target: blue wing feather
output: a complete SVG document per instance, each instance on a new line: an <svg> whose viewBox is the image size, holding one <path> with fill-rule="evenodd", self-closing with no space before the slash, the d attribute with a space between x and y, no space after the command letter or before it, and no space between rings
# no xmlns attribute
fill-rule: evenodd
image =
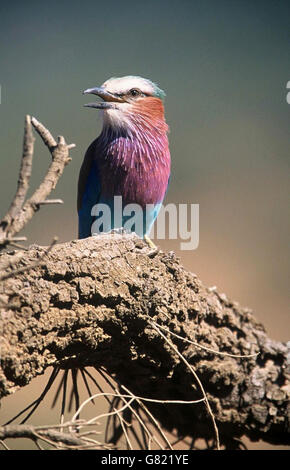
<svg viewBox="0 0 290 470"><path fill-rule="evenodd" d="M96 154L97 150L97 138L90 146L87 151L80 171L78 190L78 206L79 228L79 238L86 238L90 236L93 223L96 219L96 217L91 215L91 211L93 206L99 203L104 203L111 209L111 220L110 227L104 231L109 231L109 229L118 228L114 226L115 221L114 216L114 200L103 200L101 192L101 184L100 173L98 169ZM132 230L137 232L140 237L144 237L144 234L149 234L153 224L158 215L163 201L159 201L150 211L150 209L143 213L142 220L137 221L137 225L132 227ZM124 226L126 222L132 216L122 216L122 225ZM164 199L169 185L170 177L169 177L166 191L163 199ZM97 231L101 231L104 229L100 227ZM138 231L137 226L143 228Z"/></svg>
<svg viewBox="0 0 290 470"><path fill-rule="evenodd" d="M96 149L95 140L88 149L85 156L80 172L78 187L78 208L79 230L79 238L86 238L91 236L91 229L94 219L91 215L91 210L94 205L97 204L100 198L101 187L99 173L95 157L94 159Z"/></svg>

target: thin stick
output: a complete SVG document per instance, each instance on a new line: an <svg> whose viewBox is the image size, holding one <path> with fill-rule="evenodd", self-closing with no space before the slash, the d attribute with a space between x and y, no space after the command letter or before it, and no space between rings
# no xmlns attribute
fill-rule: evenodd
<svg viewBox="0 0 290 470"><path fill-rule="evenodd" d="M129 406L129 407L131 411L134 415L139 423L139 424L145 445L145 448L149 446L146 446L146 440L145 433L146 433L148 437L148 441L150 442L150 440L155 440L156 442L163 451L164 449L164 448L154 435L154 434L151 433L147 427L144 421L141 419L140 414L137 413L132 406ZM122 398L122 400L126 401L126 399ZM168 441L168 443L170 447L170 443ZM136 401L139 403L139 400ZM129 393L128 389L126 389ZM133 394L131 394L132 396L133 398Z"/></svg>
<svg viewBox="0 0 290 470"><path fill-rule="evenodd" d="M3 440L0 440L0 444L3 446L5 450L11 450L9 448Z"/></svg>
<svg viewBox="0 0 290 470"><path fill-rule="evenodd" d="M38 450L44 450L43 446L42 448L41 446L38 441L39 440L35 439L34 442Z"/></svg>
<svg viewBox="0 0 290 470"><path fill-rule="evenodd" d="M148 402L164 404L195 404L200 403L205 401L205 397L195 400L172 400L152 399L128 394L124 394L120 395L115 393L106 392L102 393L94 394L83 402L80 407L79 411L88 403L94 398L105 395L118 397L127 398L133 397L135 400L139 399L137 400ZM75 419L74 417L73 422Z"/></svg>
<svg viewBox="0 0 290 470"><path fill-rule="evenodd" d="M164 440L170 449L173 449L170 443L162 429L160 425L153 415L139 398L137 398L137 401L144 411L150 418L153 423L158 430L161 436ZM131 393L129 389L124 386L122 386L123 389L132 396L133 396L132 391Z"/></svg>
<svg viewBox="0 0 290 470"><path fill-rule="evenodd" d="M28 115L26 115L24 128L23 149L21 163L18 180L17 189L14 197L9 209L7 213L0 223L0 239L1 237L1 233L6 233L7 228L20 211L23 205L29 187L29 183L31 175L33 155L34 149L34 143L35 139L33 135L31 121L31 117Z"/></svg>
<svg viewBox="0 0 290 470"><path fill-rule="evenodd" d="M150 323L153 324L159 328L160 328L171 334L173 336L177 337L177 338L182 340L185 342L192 344L197 347L213 353L219 355L227 356L237 358L249 358L259 356L260 352L252 354L246 355L238 355L225 352L222 352L214 350L205 346L201 345L198 343L183 337L174 333L165 327L150 320Z"/></svg>
<svg viewBox="0 0 290 470"><path fill-rule="evenodd" d="M14 237L2 238L0 241L0 245L5 245L12 244L14 242L18 242L27 241L27 237L21 236L23 237L18 236L20 237Z"/></svg>
<svg viewBox="0 0 290 470"><path fill-rule="evenodd" d="M189 369L191 371L197 382L203 395L204 399L207 409L212 421L215 433L216 442L217 448L217 450L220 450L220 445L218 429L216 423L214 415L212 411L206 394L202 384L199 378L196 373L192 367L184 357L178 350L177 347L172 344L153 322L149 322L155 330L160 334L169 345L177 354L184 363Z"/></svg>
<svg viewBox="0 0 290 470"><path fill-rule="evenodd" d="M61 135L56 141L49 131L49 130L33 117L31 119L31 123L51 153L52 160L47 172L39 186L34 192L32 196L26 201L21 209L18 213L16 218L9 223L5 229L6 238L11 237L15 234L20 232L31 219L40 206L40 204L47 200L48 196L55 187L64 170L65 167L71 159L69 156L69 150L74 146L66 144L65 140Z"/></svg>
<svg viewBox="0 0 290 470"><path fill-rule="evenodd" d="M126 427L124 423L125 423L125 421L122 416L119 410L115 408L114 409L120 421L121 426L126 440L127 446L131 450L133 450L133 447L131 443L127 432Z"/></svg>
<svg viewBox="0 0 290 470"><path fill-rule="evenodd" d="M53 148L57 146L57 142L56 141L48 129L34 117L31 117L31 122L33 126L42 139L45 144L49 149L51 151Z"/></svg>
<svg viewBox="0 0 290 470"><path fill-rule="evenodd" d="M108 441L109 429L111 422L111 418L112 420L112 430L113 428L111 440L115 437L116 431L116 416L114 415L111 417L110 415L106 423L105 432L105 439L106 443ZM112 383L111 378L109 378L105 370L103 372L101 368L97 370L99 371L98 372L106 382L111 388L114 392L115 391L115 387ZM111 412L116 403L116 400L118 404L118 398L113 398L115 399L109 400L107 396L105 396L106 400L108 401L110 406L109 408L109 412ZM102 391L100 387L98 387L100 391Z"/></svg>
<svg viewBox="0 0 290 470"><path fill-rule="evenodd" d="M74 415L72 419L72 422L74 422L79 415L81 411L87 403L91 401L92 398L95 398L100 396L109 395L114 396L118 396L118 394L114 393L98 393L89 398L83 402L77 411ZM110 412L108 413L104 413L98 416L87 421L88 425L89 424L93 423L100 419L104 417L108 417L108 416L116 414L115 412ZM127 408L127 404L126 406L123 407L118 411L122 411ZM134 401L134 397L130 402ZM131 397L129 396L128 396L129 398Z"/></svg>
<svg viewBox="0 0 290 470"><path fill-rule="evenodd" d="M102 376L106 381L112 389L113 391L117 392L119 397L122 397L123 402L125 400L124 396L120 395L120 392L116 390L116 389L112 384L111 380L106 371L103 371L99 370ZM146 427L145 423L140 419L138 414L134 409L132 406L129 406L130 409L135 416L139 422L139 424L143 432ZM152 421L155 426L158 430L158 431L169 445L170 447L170 443L167 440L167 439L159 425L159 424L151 414ZM152 438L154 439L161 449L165 449L163 447L154 435L151 436L151 435L148 429L148 437L149 443L151 442ZM107 441L109 422L110 420L108 418L106 426L105 438ZM137 398L137 403L145 410L147 410L146 406L138 399ZM122 386L121 386L123 389L133 397L134 396L126 387ZM145 428L143 429L140 425L145 426ZM148 409L148 416L149 414L150 413ZM145 436L144 438L144 443L145 441ZM114 399L112 403L113 403L115 399ZM114 420L115 416L113 416Z"/></svg>
<svg viewBox="0 0 290 470"><path fill-rule="evenodd" d="M62 204L65 202L61 199L47 199L43 201L39 201L38 204L39 205L43 205L58 204Z"/></svg>

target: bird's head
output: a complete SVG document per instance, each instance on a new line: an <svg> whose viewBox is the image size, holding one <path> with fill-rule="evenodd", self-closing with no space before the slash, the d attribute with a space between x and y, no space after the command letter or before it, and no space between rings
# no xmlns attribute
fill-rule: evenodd
<svg viewBox="0 0 290 470"><path fill-rule="evenodd" d="M102 110L104 117L104 126L118 130L119 129L139 130L154 127L158 129L162 132L166 132L168 128L165 122L164 115L163 101L165 94L157 85L150 80L136 76L127 76L118 78L113 77L106 81L101 87L89 88L82 93L87 94L95 94L104 101L92 102L84 106Z"/></svg>

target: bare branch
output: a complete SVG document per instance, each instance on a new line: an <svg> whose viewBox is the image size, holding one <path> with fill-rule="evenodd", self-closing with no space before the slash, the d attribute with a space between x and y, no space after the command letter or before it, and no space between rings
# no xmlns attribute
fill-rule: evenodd
<svg viewBox="0 0 290 470"><path fill-rule="evenodd" d="M0 297L6 304L0 306L1 351L0 394L4 395L14 391L50 366L63 369L83 369L89 366L107 371L121 385L131 391L135 398L122 393L115 399L127 401L118 407L114 401L110 413L115 409L131 410L130 406L144 404L161 428L170 432L175 428L180 436L220 441L220 448L228 438L235 439L245 434L252 438L283 444L290 438L287 411L289 396L289 374L287 370L287 345L271 340L250 312L217 292L203 286L196 276L186 272L174 255L159 251L153 258L148 256L148 246L134 235L106 234L100 236L56 245L46 254L47 248L33 246L18 259L14 254L4 253L0 259L0 266L9 266L9 258L13 260L14 271L36 263L35 267L8 278L0 286ZM144 396L148 401L136 400Z"/></svg>
<svg viewBox="0 0 290 470"><path fill-rule="evenodd" d="M22 230L31 219L37 210L38 211L41 205L54 204L60 204L64 202L59 199L48 200L47 198L56 185L63 172L64 168L70 162L69 151L75 144L67 145L64 138L60 135L56 141L47 128L33 117L26 116L23 150L20 172L17 191L8 213L2 220L0 224L0 243L3 247L14 241L14 236ZM32 125L51 153L52 159L51 163L41 183L30 198L25 202L31 172L34 144L34 138L32 132Z"/></svg>
<svg viewBox="0 0 290 470"><path fill-rule="evenodd" d="M41 201L37 204L42 205L59 204L63 204L64 203L62 199L46 199L48 200Z"/></svg>
<svg viewBox="0 0 290 470"><path fill-rule="evenodd" d="M4 445L4 440L14 438L27 438L32 440L35 442L41 440L54 447L60 449L85 449L89 448L94 449L107 449L113 446L105 445L95 440L89 439L87 437L87 432L83 435L78 435L74 432L66 432L57 430L57 426L37 426L20 424L21 425L0 426L0 442ZM67 429L75 426L74 423L66 423L61 426Z"/></svg>
<svg viewBox="0 0 290 470"><path fill-rule="evenodd" d="M34 138L32 130L31 119L28 114L25 118L24 138L23 143L23 151L20 168L17 189L16 193L9 209L7 213L0 223L0 239L5 236L7 228L19 213L23 205L28 190L31 173L35 138Z"/></svg>
<svg viewBox="0 0 290 470"><path fill-rule="evenodd" d="M56 141L50 132L43 124L39 122L36 118L32 117L31 121L33 126L42 139L44 143L49 149L52 154L53 149L57 146L57 142Z"/></svg>

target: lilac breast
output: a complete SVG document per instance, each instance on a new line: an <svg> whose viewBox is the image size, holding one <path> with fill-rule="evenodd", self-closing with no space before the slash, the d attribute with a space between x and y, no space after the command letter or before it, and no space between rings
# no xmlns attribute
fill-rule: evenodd
<svg viewBox="0 0 290 470"><path fill-rule="evenodd" d="M114 196L122 196L123 204L136 203L143 207L147 204L156 204L162 202L165 195L170 174L170 156L167 135L156 135L147 133L142 136L131 136L127 135L119 137L112 135L102 134L97 141L95 157L99 170L101 186L101 199L104 201L111 201Z"/></svg>

